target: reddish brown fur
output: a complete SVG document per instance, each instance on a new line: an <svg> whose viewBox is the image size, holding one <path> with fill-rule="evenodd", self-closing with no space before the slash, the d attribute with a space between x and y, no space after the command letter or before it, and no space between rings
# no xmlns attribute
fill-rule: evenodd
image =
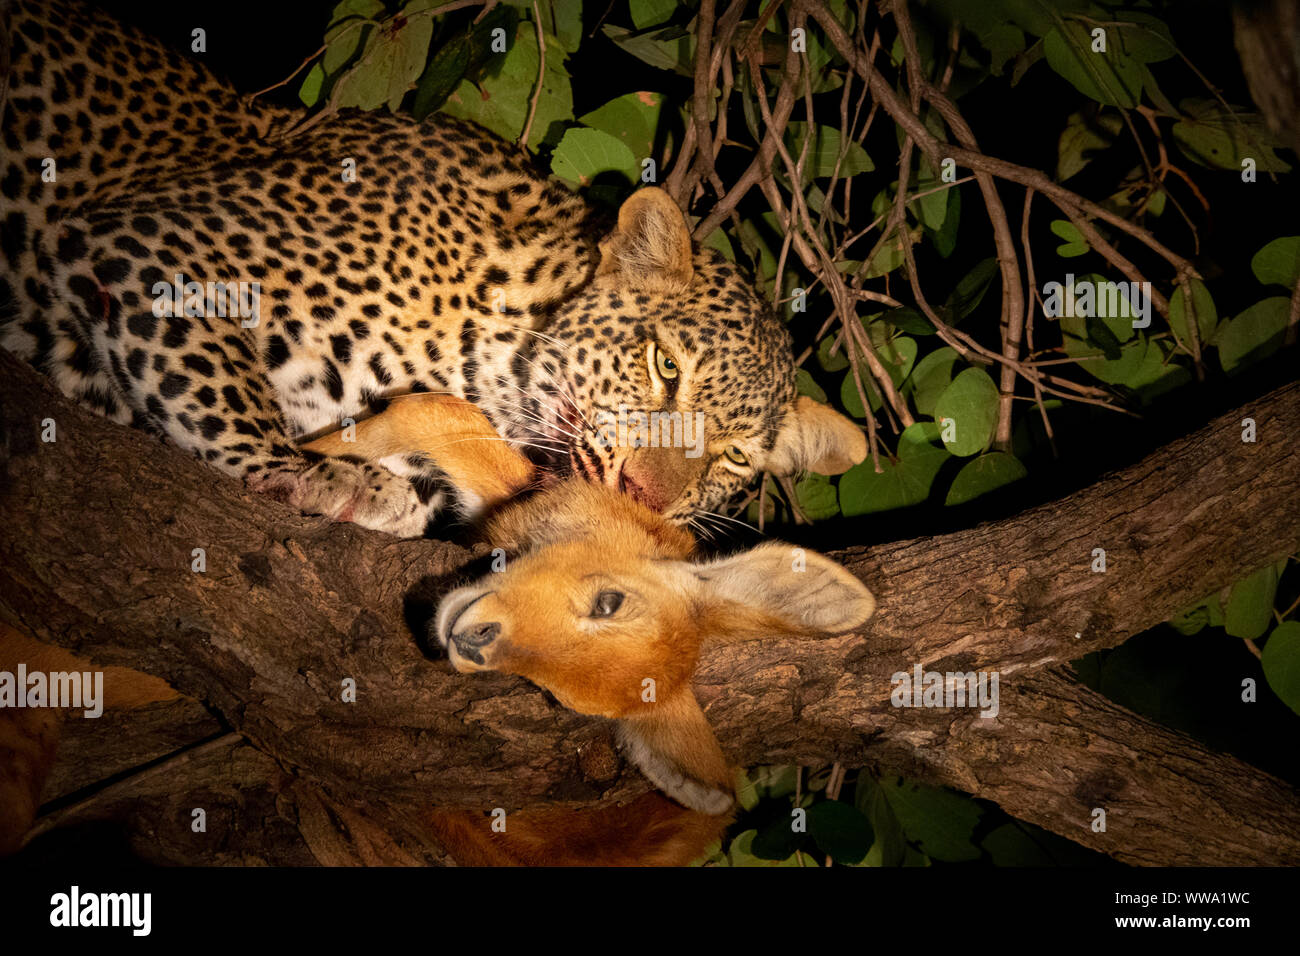
<svg viewBox="0 0 1300 956"><path fill-rule="evenodd" d="M35 818L44 784L54 766L63 712L52 708L0 710L0 856L15 851ZM177 697L178 693L163 681L149 675L119 667L100 668L64 649L42 643L6 625L0 625L0 670L15 673L20 664L25 664L28 672L44 672L102 670L104 674L104 709L130 709Z"/></svg>

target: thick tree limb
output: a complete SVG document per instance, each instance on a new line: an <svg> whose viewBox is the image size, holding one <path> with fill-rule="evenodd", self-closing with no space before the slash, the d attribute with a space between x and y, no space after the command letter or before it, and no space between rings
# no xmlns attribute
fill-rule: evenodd
<svg viewBox="0 0 1300 956"><path fill-rule="evenodd" d="M713 649L705 655L696 689L729 756L741 764L829 757L902 769L997 800L1023 817L1134 862L1300 862L1300 800L1286 784L1135 717L1054 676L1030 672L1124 640L1300 543L1299 385L1293 383L1077 494L1005 521L939 537L843 551L836 556L875 588L881 607L868 635L815 642L779 640ZM0 616L26 631L99 660L149 671L207 703L237 730L309 786L390 807L441 803L510 808L537 802L586 803L629 796L647 785L610 760L604 723L569 713L515 678L457 675L420 655L405 623L438 591L433 579L465 564L466 551L436 542L404 541L296 515L142 434L115 426L68 404L31 370L0 353L6 535L0 545ZM966 711L894 709L889 703L890 676L920 663L929 671L999 670L1003 712L991 722ZM1105 835L1087 828L1093 807L1106 808L1111 824ZM1257 422L1258 442L1242 443L1240 420L1248 414ZM1093 548L1107 549L1107 573L1092 573ZM55 419L58 441L40 442L41 421ZM356 679L357 704L341 701L343 679ZM205 548L206 572L191 571L194 548Z"/></svg>

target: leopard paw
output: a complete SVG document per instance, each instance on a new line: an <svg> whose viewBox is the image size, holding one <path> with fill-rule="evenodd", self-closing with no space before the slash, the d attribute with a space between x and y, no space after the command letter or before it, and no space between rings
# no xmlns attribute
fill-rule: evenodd
<svg viewBox="0 0 1300 956"><path fill-rule="evenodd" d="M326 459L301 472L270 474L253 484L256 490L272 494L306 514L320 514L337 521L347 521L400 537L418 537L423 535L427 522L428 510L409 480L376 465L331 459Z"/></svg>

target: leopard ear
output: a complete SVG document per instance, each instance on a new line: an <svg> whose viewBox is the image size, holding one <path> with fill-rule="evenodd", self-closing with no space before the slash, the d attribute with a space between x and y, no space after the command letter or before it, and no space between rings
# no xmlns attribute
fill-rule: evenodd
<svg viewBox="0 0 1300 956"><path fill-rule="evenodd" d="M776 475L789 475L810 471L825 475L840 474L864 460L867 454L867 443L862 430L848 418L833 409L806 396L799 396L790 411L764 464L766 469Z"/></svg>
<svg viewBox="0 0 1300 956"><path fill-rule="evenodd" d="M693 256L690 231L682 211L666 192L656 187L645 187L632 194L620 207L617 228L600 244L601 260L598 270L600 274L619 273L629 287L651 291L682 292L689 286L693 273Z"/></svg>

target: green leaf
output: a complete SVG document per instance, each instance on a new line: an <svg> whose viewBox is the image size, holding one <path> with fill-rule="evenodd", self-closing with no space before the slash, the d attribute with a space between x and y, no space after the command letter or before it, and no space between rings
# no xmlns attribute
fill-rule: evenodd
<svg viewBox="0 0 1300 956"><path fill-rule="evenodd" d="M794 765L782 764L780 765L764 765L752 768L746 776L747 780L751 781L755 793L759 799L774 799L792 795L797 790L798 768Z"/></svg>
<svg viewBox="0 0 1300 956"><path fill-rule="evenodd" d="M1123 127L1123 118L1113 112L1098 112L1090 115L1086 112L1076 112L1070 116L1058 140L1057 181L1063 182L1078 173L1090 163L1094 154L1111 146Z"/></svg>
<svg viewBox="0 0 1300 956"><path fill-rule="evenodd" d="M867 817L875 836L875 842L864 861L864 865L895 867L902 865L907 847L901 826L896 818L882 789L868 771L860 770L854 797L854 806Z"/></svg>
<svg viewBox="0 0 1300 956"><path fill-rule="evenodd" d="M1113 360L1121 357L1121 337L1110 329L1110 324L1104 319L1097 316L1089 316L1084 319L1087 336L1090 342L1094 342L1107 358ZM1132 338L1133 332L1130 325L1124 338Z"/></svg>
<svg viewBox="0 0 1300 956"><path fill-rule="evenodd" d="M306 106L315 106L327 92L331 91L340 71L370 39L375 26L359 22L382 17L385 9L381 0L345 0L335 6L325 36L326 50L320 61L311 68L299 91L299 96Z"/></svg>
<svg viewBox="0 0 1300 956"><path fill-rule="evenodd" d="M792 855L788 859L778 862L763 859L755 855L751 850L758 830L750 829L741 833L733 840L729 849L730 865L738 867L765 867L800 866L798 859ZM811 866L816 866L815 861L805 859L804 865Z"/></svg>
<svg viewBox="0 0 1300 956"><path fill-rule="evenodd" d="M815 125L810 134L808 124L804 122L790 122L786 128L786 144L793 160L797 162L807 137L812 136L804 166L805 179L829 177L833 174L842 144L842 136L839 130L829 125ZM863 147L855 142L849 142L845 156L839 168L839 176L843 178L875 170L874 165Z"/></svg>
<svg viewBox="0 0 1300 956"><path fill-rule="evenodd" d="M1117 25L1107 27L1108 46L1114 44L1118 55L1127 58L1131 58L1143 64L1163 61L1177 55L1178 49L1166 24L1153 16L1140 12L1124 11L1115 18L1120 21Z"/></svg>
<svg viewBox="0 0 1300 956"><path fill-rule="evenodd" d="M838 333L832 332L822 339L818 346L817 354L818 362L825 371L834 372L848 368L849 363L842 340L832 355L831 349L840 337Z"/></svg>
<svg viewBox="0 0 1300 956"><path fill-rule="evenodd" d="M1043 40L1039 39L1031 45L1022 53L1017 56L1013 65L1011 80L1011 87L1017 86L1029 69L1044 58L1045 45Z"/></svg>
<svg viewBox="0 0 1300 956"><path fill-rule="evenodd" d="M747 217L741 220L737 232L743 248L752 261L754 270L765 285L770 288L775 279L777 256L772 250L774 242L779 249L780 225L772 213L765 213L757 217Z"/></svg>
<svg viewBox="0 0 1300 956"><path fill-rule="evenodd" d="M1137 392L1142 401L1147 402L1192 380L1192 373L1187 367L1172 360L1173 344L1166 341L1148 339L1142 361L1132 373L1121 383Z"/></svg>
<svg viewBox="0 0 1300 956"><path fill-rule="evenodd" d="M787 859L795 853L805 841L805 834L793 831L793 816L778 817L756 832L748 850L754 856L763 860L779 861Z"/></svg>
<svg viewBox="0 0 1300 956"><path fill-rule="evenodd" d="M1262 667L1269 686L1280 699L1296 713L1300 715L1300 622L1288 621L1279 625L1272 631L1262 652Z"/></svg>
<svg viewBox="0 0 1300 956"><path fill-rule="evenodd" d="M331 94L331 102L339 108L354 107L369 111L387 103L389 110L395 110L423 70L433 31L432 18L421 17L407 21L400 27L372 31L366 47L354 65L338 78ZM324 68L329 72L328 61Z"/></svg>
<svg viewBox="0 0 1300 956"><path fill-rule="evenodd" d="M882 320L892 326L902 331L916 335L931 335L936 333L935 327L921 313L914 309L904 307L886 311L882 316Z"/></svg>
<svg viewBox="0 0 1300 956"><path fill-rule="evenodd" d="M941 15L944 21L959 20L963 28L968 29L987 47L986 35L1005 23L1012 23L1034 35L1039 36L1053 28L1053 11L1066 12L1082 8L1079 1L1057 0L1052 4L1045 4L1038 0L1000 0L994 4L986 0L932 0L928 5Z"/></svg>
<svg viewBox="0 0 1300 956"><path fill-rule="evenodd" d="M1108 34L1105 54L1092 51L1093 40L1088 28L1076 21L1065 21L1044 36L1045 57L1052 69L1085 95L1105 105L1132 109L1139 104L1141 96L1141 61L1122 55Z"/></svg>
<svg viewBox="0 0 1300 956"><path fill-rule="evenodd" d="M837 492L835 487L825 475L811 474L795 484L796 496L799 507L806 517L814 521L824 520L839 515L839 510Z"/></svg>
<svg viewBox="0 0 1300 956"><path fill-rule="evenodd" d="M725 231L720 226L702 242L702 246L721 252L728 261L735 262L736 254L731 242ZM699 217L692 217L692 226L699 223Z"/></svg>
<svg viewBox="0 0 1300 956"><path fill-rule="evenodd" d="M1181 113L1165 95L1159 86L1149 67L1142 64L1142 79L1144 91L1156 108L1159 114L1166 117L1181 118Z"/></svg>
<svg viewBox="0 0 1300 956"><path fill-rule="evenodd" d="M947 194L950 190L933 171L924 155L918 159L918 175L916 179L914 190L921 197L915 200L915 204L920 210L920 220L928 230L937 231L942 228L948 209Z"/></svg>
<svg viewBox="0 0 1300 956"><path fill-rule="evenodd" d="M494 75L484 77L478 87L469 81L462 82L443 107L443 112L458 118L473 120L503 138L512 141L518 139L525 123L538 74L539 53L534 24L521 21L517 26L513 42ZM563 50L552 36L546 39L546 67L536 114L530 132L528 146L534 150L546 140L551 126L572 119L572 93Z"/></svg>
<svg viewBox="0 0 1300 956"><path fill-rule="evenodd" d="M828 404L828 398L825 392L805 369L799 368L796 372L796 386L798 394L810 397L822 404Z"/></svg>
<svg viewBox="0 0 1300 956"><path fill-rule="evenodd" d="M914 406L920 415L933 417L935 406L940 396L950 383L952 378L952 369L959 357L955 349L944 346L928 354L916 364L910 379Z"/></svg>
<svg viewBox="0 0 1300 956"><path fill-rule="evenodd" d="M990 70L993 75L1000 77L1008 62L1025 51L1027 42L1024 32L1011 24L996 24L977 37L990 55Z"/></svg>
<svg viewBox="0 0 1300 956"><path fill-rule="evenodd" d="M470 42L467 38L459 37L450 41L431 58L417 83L411 110L413 117L418 121L437 111L460 83L468 69L470 61Z"/></svg>
<svg viewBox="0 0 1300 956"><path fill-rule="evenodd" d="M1198 338L1202 348L1211 341L1218 323L1218 315L1214 301L1209 291L1200 280L1193 278L1190 282L1192 293L1191 301L1196 315ZM1169 302L1169 323L1179 340L1186 345L1190 344L1186 297L1184 287L1180 285L1175 290Z"/></svg>
<svg viewBox="0 0 1300 956"><path fill-rule="evenodd" d="M879 356L889 374L893 384L896 388L905 380L912 369L918 353L918 346L915 339L901 335L892 338L878 348Z"/></svg>
<svg viewBox="0 0 1300 956"><path fill-rule="evenodd" d="M626 145L638 161L651 156L664 98L660 93L642 91L626 94L609 101L597 109L579 118L579 122L612 135Z"/></svg>
<svg viewBox="0 0 1300 956"><path fill-rule="evenodd" d="M961 215L961 191L956 188L949 188L944 194L947 198L947 208L942 228L936 231L928 230L930 236L936 250L941 257L946 258L955 250Z"/></svg>
<svg viewBox="0 0 1300 956"><path fill-rule="evenodd" d="M652 35L641 34L629 29L611 24L607 24L601 28L605 34L626 52L656 68L670 70L684 76L693 76L694 42L693 33L672 40L655 40Z"/></svg>
<svg viewBox="0 0 1300 956"><path fill-rule="evenodd" d="M1212 627L1223 627L1226 620L1226 616L1223 609L1222 604L1216 594L1211 600L1207 601L1206 605L1209 615L1209 625Z"/></svg>
<svg viewBox="0 0 1300 956"><path fill-rule="evenodd" d="M319 101L326 77L322 64L318 62L312 65L298 91L299 98L307 107L312 107Z"/></svg>
<svg viewBox="0 0 1300 956"><path fill-rule="evenodd" d="M850 865L858 863L865 857L875 838L871 825L865 816L852 805L836 800L827 800L813 804L807 811L808 833L820 849L836 863Z"/></svg>
<svg viewBox="0 0 1300 956"><path fill-rule="evenodd" d="M1185 367L1170 360L1160 341L1139 336L1120 348L1117 359L1093 359L1080 362L1080 366L1089 374L1109 384L1122 385L1135 390L1146 402L1190 380L1191 374ZM1101 357L1105 353L1095 348L1088 354ZM1067 344L1066 352L1072 352L1072 347ZM1090 323L1099 321L1093 318Z"/></svg>
<svg viewBox="0 0 1300 956"><path fill-rule="evenodd" d="M715 840L704 850L700 856L689 864L692 867L717 866L730 867L730 860L722 849L721 840Z"/></svg>
<svg viewBox="0 0 1300 956"><path fill-rule="evenodd" d="M638 30L642 30L664 23L669 20L679 7L677 0L629 0L629 10L633 23Z"/></svg>
<svg viewBox="0 0 1300 956"><path fill-rule="evenodd" d="M895 778L887 778L880 781L881 788L909 840L919 844L921 851L931 858L952 862L977 859L981 853L973 842L974 831L983 810L971 799L943 790Z"/></svg>
<svg viewBox="0 0 1300 956"><path fill-rule="evenodd" d="M912 369L918 350L916 340L906 336L900 336L877 345L877 354L896 388L903 382ZM851 372L845 376L841 386L841 403L848 412L856 417L865 418L866 414L856 383ZM880 409L883 401L865 363L859 366L859 376L873 412Z"/></svg>
<svg viewBox="0 0 1300 956"><path fill-rule="evenodd" d="M1272 612L1278 584L1278 574L1275 566L1269 565L1233 585L1226 609L1225 631L1231 636L1254 640L1264 635L1273 619Z"/></svg>
<svg viewBox="0 0 1300 956"><path fill-rule="evenodd" d="M839 481L840 509L846 517L886 511L918 504L927 499L934 480L941 467L951 456L947 450L934 444L939 438L939 428L934 422L917 422L907 428L900 437L897 462L881 459L882 473L877 474L870 456L844 474Z"/></svg>
<svg viewBox="0 0 1300 956"><path fill-rule="evenodd" d="M865 392L868 402L874 411L880 407L880 398L874 386L866 376L861 376L861 391L859 391L858 384L851 371L843 377L841 384L840 395L841 404L850 416L864 419L867 415L867 411L862 402L862 393Z"/></svg>
<svg viewBox="0 0 1300 956"><path fill-rule="evenodd" d="M878 278L888 274L900 268L906 260L903 244L904 240L896 230L876 253L872 259L864 274L865 279ZM861 263L853 262L841 262L836 265L843 267L842 271L856 272Z"/></svg>
<svg viewBox="0 0 1300 956"><path fill-rule="evenodd" d="M1282 344L1288 320L1290 300L1285 297L1271 297L1253 305L1225 323L1216 336L1220 362L1224 371L1233 374L1275 352Z"/></svg>
<svg viewBox="0 0 1300 956"><path fill-rule="evenodd" d="M579 48L582 38L582 5L571 0L541 0L539 7L542 25L544 33L554 36L561 48L570 53L576 52Z"/></svg>
<svg viewBox="0 0 1300 956"><path fill-rule="evenodd" d="M1300 236L1278 238L1270 242L1257 252L1250 263L1254 274L1261 283L1281 285L1292 290L1300 280Z"/></svg>
<svg viewBox="0 0 1300 956"><path fill-rule="evenodd" d="M941 434L953 436L945 444L948 451L955 456L964 457L976 454L984 450L991 440L998 415L999 392L996 385L986 372L978 368L969 368L960 373L944 391L936 403L935 418L941 429Z"/></svg>
<svg viewBox="0 0 1300 956"><path fill-rule="evenodd" d="M1173 125L1174 138L1189 157L1202 165L1241 172L1243 159L1253 159L1259 171L1286 172L1292 168L1273 151L1278 143L1258 114L1240 110L1229 111L1218 101L1213 99L1183 100L1180 105L1187 118Z"/></svg>
<svg viewBox="0 0 1300 956"><path fill-rule="evenodd" d="M951 506L965 503L990 491L1026 477L1028 473L1024 465L1012 455L995 451L980 456L964 465L955 477L944 504Z"/></svg>
<svg viewBox="0 0 1300 956"><path fill-rule="evenodd" d="M601 130L579 127L568 129L553 152L552 171L561 179L580 186L588 185L604 172L616 172L625 177L630 185L636 181L639 165L631 150L619 139Z"/></svg>
<svg viewBox="0 0 1300 956"><path fill-rule="evenodd" d="M1076 280L1073 303L1068 310L1076 314L1060 316L1059 322L1066 354L1081 360L1079 366L1089 374L1109 384L1123 385L1136 391L1147 401L1189 379L1190 373L1186 368L1172 361L1161 341L1147 339L1132 328L1134 310L1123 289L1092 273ZM1078 312L1105 310L1106 315L1082 317ZM1079 289L1085 289L1092 302L1078 297ZM1117 293L1112 301L1111 291Z"/></svg>
<svg viewBox="0 0 1300 956"><path fill-rule="evenodd" d="M1224 617L1218 595L1215 594L1182 611L1168 622L1173 629L1184 636L1194 635L1207 626L1215 627L1224 625Z"/></svg>
<svg viewBox="0 0 1300 956"><path fill-rule="evenodd" d="M1069 220L1053 220L1050 224L1051 231L1060 238L1066 240L1065 244L1058 246L1056 251L1059 256L1068 258L1082 255L1090 251L1090 247L1083 235Z"/></svg>
<svg viewBox="0 0 1300 956"><path fill-rule="evenodd" d="M451 38L431 58L417 83L411 111L417 122L438 111L464 78L475 79L490 60L500 55L491 50L493 32L499 28L511 36L515 31L519 16L513 7L498 6L486 14L481 22L470 24L467 31Z"/></svg>
<svg viewBox="0 0 1300 956"><path fill-rule="evenodd" d="M981 845L990 855L995 866L1005 867L1024 866L1029 867L1052 866L1056 862L1016 823L1008 823L997 827L984 838Z"/></svg>
<svg viewBox="0 0 1300 956"><path fill-rule="evenodd" d="M345 0L334 8L329 28L324 37L327 47L322 59L321 64L326 74L332 75L348 62L370 36L373 25L360 25L357 21L381 18L385 11L383 3L378 0Z"/></svg>
<svg viewBox="0 0 1300 956"><path fill-rule="evenodd" d="M1128 289L1125 283L1112 283L1100 274L1092 273L1076 277L1073 285L1062 288L1063 306L1060 323L1069 336L1087 344L1075 351L1071 351L1071 342L1065 342L1067 351L1071 355L1088 354L1111 343L1126 343L1137 335L1131 324L1136 312L1128 297ZM1110 336L1104 344L1091 336L1103 325Z"/></svg>
<svg viewBox="0 0 1300 956"><path fill-rule="evenodd" d="M960 280L945 304L945 308L949 314L949 323L955 324L975 310L983 299L994 278L999 273L996 258L987 258L978 263L969 273Z"/></svg>

